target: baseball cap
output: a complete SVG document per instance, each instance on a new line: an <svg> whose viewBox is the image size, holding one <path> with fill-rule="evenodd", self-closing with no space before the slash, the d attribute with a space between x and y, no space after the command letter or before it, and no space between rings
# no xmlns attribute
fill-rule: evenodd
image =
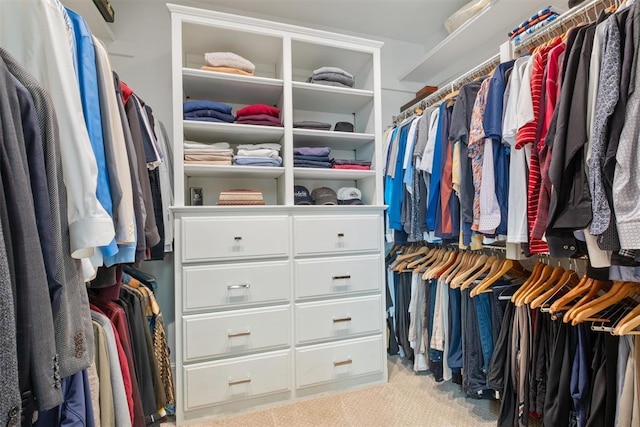
<svg viewBox="0 0 640 427"><path fill-rule="evenodd" d="M314 200L314 205L337 205L337 197L336 193L333 189L326 187L320 187L313 190L310 197Z"/></svg>
<svg viewBox="0 0 640 427"><path fill-rule="evenodd" d="M334 127L334 131L347 132L354 132L354 126L352 123L346 122L337 122Z"/></svg>
<svg viewBox="0 0 640 427"><path fill-rule="evenodd" d="M362 199L362 195L361 191L357 188L353 187L343 187L338 189L337 196L338 200L338 204L343 205L363 205Z"/></svg>
<svg viewBox="0 0 640 427"><path fill-rule="evenodd" d="M312 200L309 191L306 187L299 185L294 185L294 205L312 205Z"/></svg>

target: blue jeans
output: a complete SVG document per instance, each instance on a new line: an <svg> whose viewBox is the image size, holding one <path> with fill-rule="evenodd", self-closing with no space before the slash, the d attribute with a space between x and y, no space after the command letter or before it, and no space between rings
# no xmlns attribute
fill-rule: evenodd
<svg viewBox="0 0 640 427"><path fill-rule="evenodd" d="M475 302L477 318L479 331L479 335L483 358L482 369L485 374L488 373L494 346L491 316L491 306L489 293L482 293L473 298Z"/></svg>

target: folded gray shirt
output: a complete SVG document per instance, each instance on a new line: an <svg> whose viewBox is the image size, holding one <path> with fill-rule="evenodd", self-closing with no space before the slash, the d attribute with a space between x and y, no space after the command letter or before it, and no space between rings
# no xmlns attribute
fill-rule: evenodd
<svg viewBox="0 0 640 427"><path fill-rule="evenodd" d="M322 67L315 70L313 72L314 75L324 73L334 73L341 74L352 79L354 78L354 76L346 71L338 67L330 67L326 66L328 67Z"/></svg>
<svg viewBox="0 0 640 427"><path fill-rule="evenodd" d="M293 149L293 155L316 156L327 156L331 153L331 148L327 147L298 147Z"/></svg>

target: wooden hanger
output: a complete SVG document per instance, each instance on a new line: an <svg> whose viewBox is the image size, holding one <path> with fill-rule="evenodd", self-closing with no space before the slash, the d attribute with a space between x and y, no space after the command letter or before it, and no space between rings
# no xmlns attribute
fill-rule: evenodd
<svg viewBox="0 0 640 427"><path fill-rule="evenodd" d="M526 296L531 292L534 291L540 287L544 287L547 282L553 274L556 269L547 263L543 268L540 276L536 282L534 283L524 292L521 295L516 301L515 306L519 307L524 305Z"/></svg>
<svg viewBox="0 0 640 427"><path fill-rule="evenodd" d="M407 266L407 268L414 268L418 265L422 263L430 257L433 250L429 248L426 248L428 249L421 254L425 256L412 260Z"/></svg>
<svg viewBox="0 0 640 427"><path fill-rule="evenodd" d="M593 280L588 277L585 274L572 289L566 294L559 298L551 304L550 309L550 313L556 313L560 311L569 305L574 300L587 292L591 287Z"/></svg>
<svg viewBox="0 0 640 427"><path fill-rule="evenodd" d="M443 258L447 255L447 251L441 248L436 251L435 257L428 261L424 263L425 267L419 269L418 272L422 272L424 270L422 277L423 280L427 280L430 278L428 274L433 268L435 266L439 264ZM423 269L426 268L426 270Z"/></svg>
<svg viewBox="0 0 640 427"><path fill-rule="evenodd" d="M468 260L474 255L469 252L464 252L457 258L455 262L442 276L443 280L449 285L451 281L455 275L463 266L467 264Z"/></svg>
<svg viewBox="0 0 640 427"><path fill-rule="evenodd" d="M524 282L516 292L512 295L511 300L514 304L519 297L519 296L523 294L529 287L529 286L537 281L540 276L541 272L545 265L539 261L534 267L532 272L528 279Z"/></svg>
<svg viewBox="0 0 640 427"><path fill-rule="evenodd" d="M585 304L594 299L602 288L604 282L598 281L594 281L590 286L586 284L585 288L587 288L587 292L574 306L569 308L565 313L563 317L563 323L570 323L579 311Z"/></svg>
<svg viewBox="0 0 640 427"><path fill-rule="evenodd" d="M429 254L426 258L427 259L423 259L421 264L414 268L414 272L419 273L423 272L426 269L435 261L442 251L441 247L440 249L435 249L431 250Z"/></svg>
<svg viewBox="0 0 640 427"><path fill-rule="evenodd" d="M487 255L480 255L476 258L475 258L473 263L469 265L466 269L460 269L460 270L453 279L450 286L455 289L459 288L469 276L470 276L477 270L483 266L489 258Z"/></svg>
<svg viewBox="0 0 640 427"><path fill-rule="evenodd" d="M522 304L529 304L536 298L542 294L548 289L555 286L559 280L564 276L565 270L562 266L558 265L558 266L554 268L552 266L551 274L545 281L541 282L539 286L531 288L527 293L522 296Z"/></svg>
<svg viewBox="0 0 640 427"><path fill-rule="evenodd" d="M432 265L423 276L423 279L426 275L427 279L433 279L439 277L439 272L443 270L443 268L448 266L451 262L451 259L456 256L456 252L449 250L445 250L443 256Z"/></svg>
<svg viewBox="0 0 640 427"><path fill-rule="evenodd" d="M505 260L503 259L498 259L494 262L493 262L488 272L486 273L485 278L472 289L470 293L470 297L475 297L477 294L476 290L477 291L480 286L489 278L495 275L501 268Z"/></svg>
<svg viewBox="0 0 640 427"><path fill-rule="evenodd" d="M640 335L640 331L635 330L640 324L640 303L635 308L630 311L626 316L621 319L615 327L612 333L615 335Z"/></svg>
<svg viewBox="0 0 640 427"><path fill-rule="evenodd" d="M548 289L543 293L539 295L530 301L530 308L535 309L544 305L548 305L548 301L554 296L562 289L568 287L570 292L573 288L573 286L579 282L578 276L574 271L570 270L566 270L560 278L556 283L556 285Z"/></svg>
<svg viewBox="0 0 640 427"><path fill-rule="evenodd" d="M588 303L577 312L571 321L574 326L582 322L590 320L603 320L590 317L613 305L621 301L628 296L636 293L640 284L632 282L615 282L610 291L598 298Z"/></svg>
<svg viewBox="0 0 640 427"><path fill-rule="evenodd" d="M515 260L505 259L499 266L499 270L492 274L491 270L486 278L471 291L471 298L481 293L487 292L491 292L490 287L498 280L508 273L511 273L516 275L522 277L528 274L520 262Z"/></svg>
<svg viewBox="0 0 640 427"><path fill-rule="evenodd" d="M469 288L481 275L490 270L493 263L499 259L494 256L489 257L479 266L477 261L474 267L475 273L465 279L465 280L460 286L460 290L465 290Z"/></svg>

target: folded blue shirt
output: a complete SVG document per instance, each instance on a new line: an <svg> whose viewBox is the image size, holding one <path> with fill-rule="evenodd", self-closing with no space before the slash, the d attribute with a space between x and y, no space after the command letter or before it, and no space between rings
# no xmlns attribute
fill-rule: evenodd
<svg viewBox="0 0 640 427"><path fill-rule="evenodd" d="M234 156L233 163L238 165L257 166L282 166L282 158L280 157L275 158L252 156Z"/></svg>
<svg viewBox="0 0 640 427"><path fill-rule="evenodd" d="M208 100L193 100L184 102L183 107L183 113L186 113L197 110L204 110L209 109L221 112L227 114L231 114L232 108L231 106L217 102Z"/></svg>
<svg viewBox="0 0 640 427"><path fill-rule="evenodd" d="M194 110L184 114L185 119L190 118L211 117L219 119L225 122L232 123L234 120L234 116L229 114L219 112L219 111L208 109L202 109L200 110Z"/></svg>

